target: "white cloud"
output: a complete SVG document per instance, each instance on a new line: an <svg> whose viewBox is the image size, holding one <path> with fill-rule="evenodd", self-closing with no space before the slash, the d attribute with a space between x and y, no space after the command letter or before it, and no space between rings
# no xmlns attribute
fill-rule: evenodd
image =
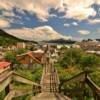
<svg viewBox="0 0 100 100"><path fill-rule="evenodd" d="M96 0L96 4L100 5L100 0Z"/></svg>
<svg viewBox="0 0 100 100"><path fill-rule="evenodd" d="M63 17L68 18L72 18L80 20L86 19L90 16L95 16L96 15L96 11L90 6L96 2L93 0L64 0L64 2L67 6L66 15Z"/></svg>
<svg viewBox="0 0 100 100"><path fill-rule="evenodd" d="M65 8L64 7L60 7L59 9L58 7L58 12L60 13L65 12Z"/></svg>
<svg viewBox="0 0 100 100"><path fill-rule="evenodd" d="M71 25L67 23L64 24L65 27L69 27Z"/></svg>
<svg viewBox="0 0 100 100"><path fill-rule="evenodd" d="M81 20L86 19L90 16L94 16L96 15L96 11L90 6L95 3L98 4L100 4L100 0L25 0L27 1L23 0L0 0L0 8L3 9L12 11L13 7L16 7L22 10L26 10L30 12L35 13L36 15L40 20L47 21L47 20L50 15L48 11L50 8L54 8L57 9L57 7L59 12L64 12L66 13L64 17L67 18L72 18Z"/></svg>
<svg viewBox="0 0 100 100"><path fill-rule="evenodd" d="M64 12L66 13L64 17L65 18L72 18L80 20L82 20L86 19L90 16L95 16L96 15L96 11L94 10L95 9L90 6L92 5L97 2L94 0L63 0L62 5L64 6L59 8L61 8L61 11L60 10L58 10L59 12L63 11Z"/></svg>
<svg viewBox="0 0 100 100"><path fill-rule="evenodd" d="M5 28L10 26L10 24L7 20L3 19L0 19L0 28Z"/></svg>
<svg viewBox="0 0 100 100"><path fill-rule="evenodd" d="M87 21L91 24L95 24L100 23L100 18L98 18L96 19L89 20Z"/></svg>
<svg viewBox="0 0 100 100"><path fill-rule="evenodd" d="M15 6L21 9L23 9L36 14L37 17L41 20L46 21L46 20L50 15L48 11L50 7L51 9L53 7L54 8L59 4L60 0L26 0L28 1L22 0L12 0L14 1L10 0L11 1L12 1Z"/></svg>
<svg viewBox="0 0 100 100"><path fill-rule="evenodd" d="M78 26L78 23L77 22L73 22L72 25L77 26Z"/></svg>
<svg viewBox="0 0 100 100"><path fill-rule="evenodd" d="M0 0L0 9L8 10L12 10L13 5L11 1L10 3L9 0Z"/></svg>
<svg viewBox="0 0 100 100"><path fill-rule="evenodd" d="M64 36L54 30L52 27L48 26L44 26L42 27L33 28L29 28L15 29L10 29L6 30L8 33L17 37L24 39L38 41L47 40L60 39L60 38L67 39L71 39L71 37L69 36Z"/></svg>
<svg viewBox="0 0 100 100"><path fill-rule="evenodd" d="M67 23L64 24L65 27L68 27L72 25L74 26L78 26L78 23L76 22L72 22L71 24Z"/></svg>
<svg viewBox="0 0 100 100"><path fill-rule="evenodd" d="M50 14L50 17L56 17L58 16L54 14Z"/></svg>
<svg viewBox="0 0 100 100"><path fill-rule="evenodd" d="M11 11L3 11L3 15L2 13L3 16L12 17L16 15Z"/></svg>
<svg viewBox="0 0 100 100"><path fill-rule="evenodd" d="M78 32L82 35L86 35L90 34L90 31L88 30L79 30Z"/></svg>
<svg viewBox="0 0 100 100"><path fill-rule="evenodd" d="M36 14L36 15L41 21L43 19L44 20L48 18L49 16L49 11L48 13L49 8L53 8L51 7L55 8L60 2L60 0L49 0L51 1L47 0L25 0L27 1L23 0L0 0L0 9L3 9L8 11L12 11L13 7L28 11Z"/></svg>

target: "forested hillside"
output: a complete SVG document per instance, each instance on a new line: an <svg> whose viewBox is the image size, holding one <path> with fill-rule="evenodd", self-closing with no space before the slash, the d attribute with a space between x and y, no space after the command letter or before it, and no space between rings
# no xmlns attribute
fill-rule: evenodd
<svg viewBox="0 0 100 100"><path fill-rule="evenodd" d="M16 42L19 42L24 41L22 40L10 35L4 31L2 30L0 30L0 46L4 46L16 44Z"/></svg>

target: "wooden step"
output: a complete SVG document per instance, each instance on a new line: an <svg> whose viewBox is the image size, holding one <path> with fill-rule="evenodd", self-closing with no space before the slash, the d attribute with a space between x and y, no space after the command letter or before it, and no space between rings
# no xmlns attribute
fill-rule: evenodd
<svg viewBox="0 0 100 100"><path fill-rule="evenodd" d="M68 97L63 95L62 95L58 93L48 93L50 92L46 93L45 92L40 94L36 97L32 97L31 100L73 100Z"/></svg>

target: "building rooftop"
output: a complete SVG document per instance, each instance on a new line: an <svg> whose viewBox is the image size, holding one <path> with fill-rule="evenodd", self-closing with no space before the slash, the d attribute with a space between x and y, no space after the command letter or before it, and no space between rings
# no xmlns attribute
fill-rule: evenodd
<svg viewBox="0 0 100 100"><path fill-rule="evenodd" d="M40 49L37 50L32 52L37 53L44 53L44 51Z"/></svg>
<svg viewBox="0 0 100 100"><path fill-rule="evenodd" d="M0 69L8 66L12 63L9 62L0 62Z"/></svg>

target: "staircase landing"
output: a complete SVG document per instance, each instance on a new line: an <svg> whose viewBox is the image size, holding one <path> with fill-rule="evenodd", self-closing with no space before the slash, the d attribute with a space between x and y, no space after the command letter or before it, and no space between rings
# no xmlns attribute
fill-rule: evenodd
<svg viewBox="0 0 100 100"><path fill-rule="evenodd" d="M49 93L45 92L47 93L40 93L40 94L36 96L31 98L31 100L73 100L68 97L63 95L62 95L58 93Z"/></svg>

